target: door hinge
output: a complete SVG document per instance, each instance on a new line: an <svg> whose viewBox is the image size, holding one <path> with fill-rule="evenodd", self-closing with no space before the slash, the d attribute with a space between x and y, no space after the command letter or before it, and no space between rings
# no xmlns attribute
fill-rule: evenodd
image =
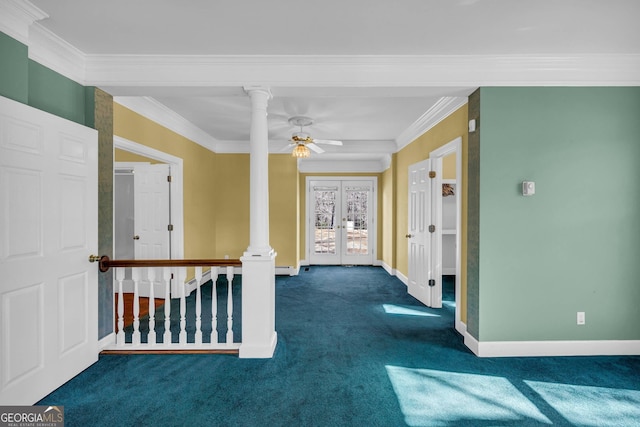
<svg viewBox="0 0 640 427"><path fill-rule="evenodd" d="M429 287L435 287L436 283L435 279L429 279L428 284Z"/></svg>
<svg viewBox="0 0 640 427"><path fill-rule="evenodd" d="M172 177L173 176L169 175L167 177L167 182L172 182Z"/></svg>
<svg viewBox="0 0 640 427"><path fill-rule="evenodd" d="M430 233L434 233L436 228L435 229L435 225L429 225L428 229Z"/></svg>
<svg viewBox="0 0 640 427"><path fill-rule="evenodd" d="M170 224L168 226L168 231L173 231L173 226L174 225Z"/></svg>
<svg viewBox="0 0 640 427"><path fill-rule="evenodd" d="M436 176L436 171L429 171L429 178L435 178Z"/></svg>

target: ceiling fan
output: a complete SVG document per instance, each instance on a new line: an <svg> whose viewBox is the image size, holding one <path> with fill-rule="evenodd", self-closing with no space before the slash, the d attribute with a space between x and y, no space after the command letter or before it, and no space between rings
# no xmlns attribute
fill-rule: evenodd
<svg viewBox="0 0 640 427"><path fill-rule="evenodd" d="M309 134L303 131L303 127L312 125L314 121L310 118L305 116L295 116L288 119L288 122L293 126L300 127L300 132L294 132L290 140L292 142L284 149L287 150L293 148L292 153L292 157L303 158L308 158L310 155L310 149L317 153L323 153L324 151L318 144L341 146L343 141L319 139L312 138Z"/></svg>

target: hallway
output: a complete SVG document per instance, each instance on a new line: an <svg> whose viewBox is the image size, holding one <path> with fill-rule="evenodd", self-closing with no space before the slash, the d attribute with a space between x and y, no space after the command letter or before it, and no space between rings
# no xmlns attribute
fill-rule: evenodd
<svg viewBox="0 0 640 427"><path fill-rule="evenodd" d="M39 403L65 406L66 425L241 426L452 426L633 425L640 417L640 357L510 358L480 359L470 353L453 327L453 293L444 292L444 309L426 309L405 293L407 287L378 267L311 267L297 276L278 276L276 285L278 346L273 360L239 359L235 356L187 355L107 356Z"/></svg>

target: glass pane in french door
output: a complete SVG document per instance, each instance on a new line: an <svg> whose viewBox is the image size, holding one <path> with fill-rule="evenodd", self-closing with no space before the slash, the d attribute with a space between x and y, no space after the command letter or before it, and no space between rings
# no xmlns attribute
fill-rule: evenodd
<svg viewBox="0 0 640 427"><path fill-rule="evenodd" d="M365 255L369 254L368 223L369 213L368 211L369 187L345 187L346 219L346 255Z"/></svg>
<svg viewBox="0 0 640 427"><path fill-rule="evenodd" d="M314 207L314 233L315 243L313 249L315 254L336 254L336 225L338 225L336 221L336 208L338 192L338 187L315 187L313 192L315 200Z"/></svg>

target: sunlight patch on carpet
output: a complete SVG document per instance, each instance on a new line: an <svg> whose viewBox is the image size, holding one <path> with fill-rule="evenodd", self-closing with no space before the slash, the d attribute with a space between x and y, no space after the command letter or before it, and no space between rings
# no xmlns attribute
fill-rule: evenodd
<svg viewBox="0 0 640 427"><path fill-rule="evenodd" d="M451 426L458 422L480 421L485 426L487 422L502 423L500 422L534 421L546 424L552 424L550 420L528 399L506 378L472 374L468 374L422 369L414 369L387 365L386 369L397 397L406 422L410 426Z"/></svg>
<svg viewBox="0 0 640 427"><path fill-rule="evenodd" d="M383 309L387 314L404 315L412 316L435 317L441 317L440 315L427 312L428 311L423 311L415 307L389 304L383 304Z"/></svg>
<svg viewBox="0 0 640 427"><path fill-rule="evenodd" d="M636 420L640 420L640 391L599 387L562 384L531 381L523 381L535 391L551 406L567 420L574 425L601 427L622 425L620 420Z"/></svg>

